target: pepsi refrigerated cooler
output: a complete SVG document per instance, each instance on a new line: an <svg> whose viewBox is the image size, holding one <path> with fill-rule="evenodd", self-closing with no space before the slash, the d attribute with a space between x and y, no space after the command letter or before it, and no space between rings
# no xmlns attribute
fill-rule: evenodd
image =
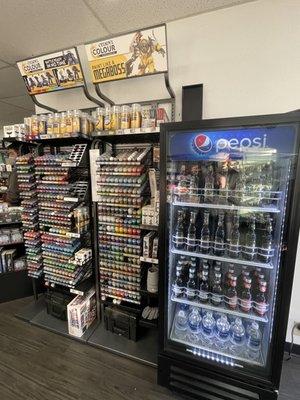
<svg viewBox="0 0 300 400"><path fill-rule="evenodd" d="M278 395L299 228L299 193L300 183L299 160L299 116L279 115L234 118L193 122L164 124L161 131L160 283L160 342L158 364L158 380L160 384L191 398L211 400L276 399Z"/></svg>

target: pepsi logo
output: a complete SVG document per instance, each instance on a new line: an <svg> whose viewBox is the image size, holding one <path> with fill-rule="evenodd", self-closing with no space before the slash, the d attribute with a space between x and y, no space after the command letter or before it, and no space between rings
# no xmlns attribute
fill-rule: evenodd
<svg viewBox="0 0 300 400"><path fill-rule="evenodd" d="M205 153L209 152L212 148L213 147L212 142L210 138L204 134L198 134L194 139L194 146L197 152L201 153Z"/></svg>

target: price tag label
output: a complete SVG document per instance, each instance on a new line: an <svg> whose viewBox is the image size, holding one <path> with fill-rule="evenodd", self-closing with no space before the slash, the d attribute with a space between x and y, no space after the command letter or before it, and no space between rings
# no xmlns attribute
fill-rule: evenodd
<svg viewBox="0 0 300 400"><path fill-rule="evenodd" d="M78 198L76 197L64 197L64 201L67 202L78 202Z"/></svg>
<svg viewBox="0 0 300 400"><path fill-rule="evenodd" d="M66 235L67 237L72 238L80 238L80 233L67 232Z"/></svg>
<svg viewBox="0 0 300 400"><path fill-rule="evenodd" d="M70 289L70 293L82 296L85 294L83 293L85 292L81 291L74 289Z"/></svg>

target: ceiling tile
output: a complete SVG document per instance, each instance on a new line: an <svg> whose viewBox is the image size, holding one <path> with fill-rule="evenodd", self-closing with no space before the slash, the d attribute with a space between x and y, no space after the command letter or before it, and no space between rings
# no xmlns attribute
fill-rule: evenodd
<svg viewBox="0 0 300 400"><path fill-rule="evenodd" d="M32 113L34 111L35 107L35 106L32 100L29 95L22 95L24 96L19 96L7 98L4 99L3 102L10 104L17 107L21 109L27 110L28 113Z"/></svg>
<svg viewBox="0 0 300 400"><path fill-rule="evenodd" d="M99 17L111 34L127 31L158 24L193 15L247 2L252 0L191 0L187 1L177 0L153 0L149 1L137 0L101 0L85 0Z"/></svg>
<svg viewBox="0 0 300 400"><path fill-rule="evenodd" d="M24 117L28 116L28 111L24 110L22 110L11 105L4 104L0 101L0 125L12 124L17 123L22 123L24 118Z"/></svg>
<svg viewBox="0 0 300 400"><path fill-rule="evenodd" d="M97 18L82 0L28 0L20 2L20 0L0 0L1 13L0 14L0 39L1 59L10 62L53 51L107 35L107 31L102 26Z"/></svg>
<svg viewBox="0 0 300 400"><path fill-rule="evenodd" d="M2 99L6 97L11 97L15 96L24 95L27 91L24 83L17 68L13 67L8 67L10 68L6 68L0 69L0 99Z"/></svg>
<svg viewBox="0 0 300 400"><path fill-rule="evenodd" d="M9 67L9 64L5 63L4 61L0 60L0 69L4 68Z"/></svg>

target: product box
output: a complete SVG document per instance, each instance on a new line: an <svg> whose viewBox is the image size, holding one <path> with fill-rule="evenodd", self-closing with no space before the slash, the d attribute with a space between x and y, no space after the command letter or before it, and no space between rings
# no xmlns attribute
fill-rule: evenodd
<svg viewBox="0 0 300 400"><path fill-rule="evenodd" d="M138 317L136 312L132 311L133 312L126 311L114 306L105 307L104 314L104 320L106 329L120 336L122 336L130 340L136 341L137 337Z"/></svg>
<svg viewBox="0 0 300 400"><path fill-rule="evenodd" d="M164 123L169 122L169 118L166 111L164 107L161 107L157 108L157 126L158 126L162 123Z"/></svg>
<svg viewBox="0 0 300 400"><path fill-rule="evenodd" d="M153 240L155 236L155 232L149 232L145 237L144 235L143 242L143 257L151 257L152 253L153 244Z"/></svg>
<svg viewBox="0 0 300 400"><path fill-rule="evenodd" d="M83 248L81 249L75 253L75 260L76 264L81 265L82 265L88 262L92 257L92 250L88 248Z"/></svg>
<svg viewBox="0 0 300 400"><path fill-rule="evenodd" d="M155 236L153 240L152 254L152 258L157 259L158 255L158 236Z"/></svg>
<svg viewBox="0 0 300 400"><path fill-rule="evenodd" d="M156 173L155 169L149 169L149 181L150 185L151 197L152 199L157 197L157 186L156 177Z"/></svg>
<svg viewBox="0 0 300 400"><path fill-rule="evenodd" d="M26 139L26 130L24 122L23 124L19 124L19 129L18 134L17 136L20 141L25 141Z"/></svg>
<svg viewBox="0 0 300 400"><path fill-rule="evenodd" d="M80 338L96 318L96 295L94 289L91 289L83 296L78 295L69 303L67 307L68 323L68 328L69 334Z"/></svg>
<svg viewBox="0 0 300 400"><path fill-rule="evenodd" d="M154 146L153 149L153 162L155 163L159 163L160 161L160 147L158 146Z"/></svg>
<svg viewBox="0 0 300 400"><path fill-rule="evenodd" d="M3 126L4 138L11 138L16 137L14 126L15 125L6 125L8 126Z"/></svg>
<svg viewBox="0 0 300 400"><path fill-rule="evenodd" d="M142 106L141 110L142 122L142 128L149 128L154 129L156 126L156 114L157 110L155 105L145 105L147 106Z"/></svg>

